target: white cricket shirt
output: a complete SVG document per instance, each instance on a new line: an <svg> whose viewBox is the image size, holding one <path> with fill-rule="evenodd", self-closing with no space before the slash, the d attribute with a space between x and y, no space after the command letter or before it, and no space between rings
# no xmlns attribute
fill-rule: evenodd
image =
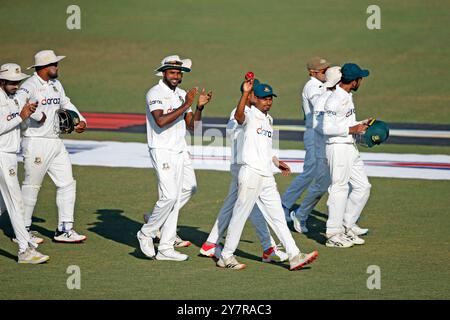
<svg viewBox="0 0 450 320"><path fill-rule="evenodd" d="M163 110L164 115L179 108L184 103L186 94L184 90L177 87L175 90L170 89L161 79L158 84L153 87L147 92L146 99L147 108L146 109L147 121L146 121L148 145L150 149L168 149L174 151L181 152L186 150L187 146L185 138L186 132L186 126L184 118L186 113L192 112L191 108L188 109L171 124L160 128L157 124L151 112L157 110Z"/></svg>
<svg viewBox="0 0 450 320"><path fill-rule="evenodd" d="M320 95L326 91L326 89L321 81L314 77L310 77L310 79L305 85L302 92L302 104L303 110L305 117L305 125L307 129L311 129L313 126L313 120L314 104L316 100Z"/></svg>
<svg viewBox="0 0 450 320"><path fill-rule="evenodd" d="M272 162L273 152L272 148L273 126L273 118L269 115L262 112L254 106L251 106L245 114L245 120L243 124L244 134L244 139L242 149L242 160L245 166L262 176L272 176Z"/></svg>
<svg viewBox="0 0 450 320"><path fill-rule="evenodd" d="M315 131L314 134L314 142L315 144L314 149L316 158L326 158L326 141L327 137L325 136L323 131L323 127L325 104L332 93L332 90L326 91L320 96L316 99L314 107L313 120L313 127Z"/></svg>
<svg viewBox="0 0 450 320"><path fill-rule="evenodd" d="M36 110L26 122L27 126L23 133L24 137L38 137L55 138L59 137L59 133L55 128L55 122L57 119L56 111L61 108L68 109L76 112L80 116L80 120L86 122L86 120L66 95L61 83L56 79L52 79L45 81L35 73L25 81L17 92L16 96L19 101L21 109L25 104L27 99L38 101L38 105ZM47 118L42 125L37 122L42 118L42 113L45 113ZM57 125L56 129L60 129Z"/></svg>
<svg viewBox="0 0 450 320"><path fill-rule="evenodd" d="M231 147L231 156L230 160L231 164L243 164L242 157L242 151L244 139L244 131L243 126L238 124L237 120L234 117L236 111L236 107L231 112L229 120L227 124L227 134L230 139ZM247 106L245 106L245 115L251 109Z"/></svg>
<svg viewBox="0 0 450 320"><path fill-rule="evenodd" d="M335 143L354 143L354 139L352 134L349 134L349 127L353 126L357 124L354 103L353 105L352 94L347 92L338 85L335 90L330 96L326 102L324 107L325 111L323 122L323 131L326 136L327 134L326 143L330 144Z"/></svg>
<svg viewBox="0 0 450 320"><path fill-rule="evenodd" d="M22 123L22 119L19 115L20 111L19 102L15 96L8 96L4 90L0 87L0 152L13 153L18 153L20 150L20 124Z"/></svg>

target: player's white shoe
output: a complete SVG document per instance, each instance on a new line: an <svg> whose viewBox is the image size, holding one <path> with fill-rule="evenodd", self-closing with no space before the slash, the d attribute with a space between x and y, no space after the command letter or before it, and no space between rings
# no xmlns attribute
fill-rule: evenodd
<svg viewBox="0 0 450 320"><path fill-rule="evenodd" d="M158 251L156 258L158 260L182 261L188 260L189 256L185 254L183 254L173 249L166 249L168 250Z"/></svg>
<svg viewBox="0 0 450 320"><path fill-rule="evenodd" d="M317 251L313 251L313 252L307 254L303 253L300 253L290 260L290 269L288 270L292 271L297 270L308 264L312 263L318 257L318 253Z"/></svg>
<svg viewBox="0 0 450 320"><path fill-rule="evenodd" d="M353 246L354 245L352 241L346 237L344 233L339 233L329 236L328 237L327 235L328 239L326 242L326 246L328 247L343 248L349 248Z"/></svg>
<svg viewBox="0 0 450 320"><path fill-rule="evenodd" d="M79 235L76 231L72 229L67 231L59 231L58 228L55 232L54 239L55 242L68 243L80 243L86 240L88 238L84 235Z"/></svg>
<svg viewBox="0 0 450 320"><path fill-rule="evenodd" d="M226 259L225 259L222 257L220 257L216 264L218 267L230 269L235 270L241 270L246 268L246 265L244 264L239 263L236 259L235 256L232 256Z"/></svg>
<svg viewBox="0 0 450 320"><path fill-rule="evenodd" d="M288 222L292 222L291 216L291 212L290 209L287 208L283 206L283 208L282 206L285 215L286 221L286 222L290 223Z"/></svg>
<svg viewBox="0 0 450 320"><path fill-rule="evenodd" d="M365 228L362 228L355 224L352 228L351 228L354 233L358 236L366 235L368 233L369 229Z"/></svg>
<svg viewBox="0 0 450 320"><path fill-rule="evenodd" d="M25 251L21 252L19 252L18 257L18 263L23 264L40 264L45 262L49 260L49 256L45 255L44 255L36 250L32 247L28 247Z"/></svg>
<svg viewBox="0 0 450 320"><path fill-rule="evenodd" d="M223 247L220 245L213 244L209 244L205 242L202 246L200 250L200 254L207 257L215 257L218 259L220 258Z"/></svg>
<svg viewBox="0 0 450 320"><path fill-rule="evenodd" d="M298 218L297 219L296 213L295 211L291 211L290 215L291 219L293 222L294 229L299 233L308 233L309 231L306 225L306 220L302 220Z"/></svg>
<svg viewBox="0 0 450 320"><path fill-rule="evenodd" d="M277 246L274 246L263 252L262 259L263 262L269 262L267 263L274 262L282 262L288 260L288 254L280 250Z"/></svg>
<svg viewBox="0 0 450 320"><path fill-rule="evenodd" d="M137 234L137 238L139 242L141 251L143 252L143 254L150 258L154 258L156 253L154 248L153 241L152 237L149 237L145 235L139 230Z"/></svg>
<svg viewBox="0 0 450 320"><path fill-rule="evenodd" d="M192 243L189 241L181 239L177 233L176 238L174 243L174 247L187 247L191 245Z"/></svg>
<svg viewBox="0 0 450 320"><path fill-rule="evenodd" d="M35 231L29 231L30 238L30 242L34 242L33 243L38 245L43 243L44 241L44 239L37 236L37 232ZM13 238L12 240L14 243L18 243L18 242L17 238Z"/></svg>
<svg viewBox="0 0 450 320"><path fill-rule="evenodd" d="M365 240L359 237L351 230L353 229L347 229L345 235L352 243L357 245L361 245L365 243Z"/></svg>

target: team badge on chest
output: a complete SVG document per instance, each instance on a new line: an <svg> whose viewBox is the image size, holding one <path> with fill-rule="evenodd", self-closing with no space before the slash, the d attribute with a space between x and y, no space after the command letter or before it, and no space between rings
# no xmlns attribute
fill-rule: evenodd
<svg viewBox="0 0 450 320"><path fill-rule="evenodd" d="M9 175L11 176L15 176L16 174L15 169L14 168L10 168L9 171Z"/></svg>
<svg viewBox="0 0 450 320"><path fill-rule="evenodd" d="M162 169L165 170L171 169L170 168L169 163L163 163Z"/></svg>
<svg viewBox="0 0 450 320"><path fill-rule="evenodd" d="M42 161L41 157L35 157L34 163L37 165L39 165L43 162Z"/></svg>

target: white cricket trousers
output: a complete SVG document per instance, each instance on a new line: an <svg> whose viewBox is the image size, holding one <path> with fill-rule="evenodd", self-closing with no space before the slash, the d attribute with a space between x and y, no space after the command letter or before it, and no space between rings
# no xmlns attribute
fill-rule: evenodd
<svg viewBox="0 0 450 320"><path fill-rule="evenodd" d="M290 259L299 254L299 250L295 243L287 224L282 206L280 197L275 180L273 176L266 177L258 174L251 170L248 166L245 165L240 168L238 182L239 180L238 197L233 209L233 214L228 229L224 247L222 253L222 257L226 259L232 256L237 248L242 234L245 223L256 203L262 209L262 213L273 230L282 243Z"/></svg>
<svg viewBox="0 0 450 320"><path fill-rule="evenodd" d="M314 135L314 129L308 128L305 132L303 137L305 152L306 150L305 157L303 167L303 171L293 180L288 188L284 193L282 197L282 203L287 209L291 209L295 203L300 197L304 191L310 184L315 177L316 173L316 162L314 146L315 146Z"/></svg>
<svg viewBox="0 0 450 320"><path fill-rule="evenodd" d="M354 226L359 218L362 211L369 198L371 185L364 170L364 165L356 146L352 144L336 144L327 144L326 149L326 153L330 169L331 183L329 190L328 207L329 215L326 234L330 236L334 234L344 232L344 227L349 228ZM349 194L349 184L352 188Z"/></svg>
<svg viewBox="0 0 450 320"><path fill-rule="evenodd" d="M141 232L147 236L154 237L159 229L161 232L161 237L158 249L162 251L169 249L173 249L176 238L178 216L180 208L186 204L196 191L197 185L195 175L189 153L187 151L181 152L177 152L165 149L150 149L150 157L152 165L155 169L156 174L158 181L158 187L159 199L156 203L147 223L142 226Z"/></svg>
<svg viewBox="0 0 450 320"><path fill-rule="evenodd" d="M307 193L300 206L298 210L298 216L302 221L306 221L309 215L325 193L326 193L331 183L330 173L327 160L326 158L317 158L316 163L316 176L313 183L309 187Z"/></svg>
<svg viewBox="0 0 450 320"><path fill-rule="evenodd" d="M25 251L29 245L30 240L30 236L25 227L23 216L23 210L24 210L20 186L18 181L17 172L17 155L14 153L10 153L0 152L0 190L4 205L8 212L15 236L19 243L19 251Z"/></svg>
<svg viewBox="0 0 450 320"><path fill-rule="evenodd" d="M22 193L24 204L24 220L27 227L31 226L33 213L44 177L47 172L57 188L56 197L59 225L65 222L74 223L74 213L76 194L76 182L73 177L72 171L72 167L68 152L65 147L61 138L28 137L22 138L22 148L24 159L25 178L22 185Z"/></svg>
<svg viewBox="0 0 450 320"><path fill-rule="evenodd" d="M232 177L228 194L221 209L210 233L208 237L207 242L218 244L225 233L229 225L233 211L234 206L238 197L238 179L240 168L243 166L240 164L233 164L230 166L230 170ZM250 219L255 228L257 234L260 240L263 250L265 251L277 244L270 235L270 231L262 213L257 205L255 205L250 214Z"/></svg>

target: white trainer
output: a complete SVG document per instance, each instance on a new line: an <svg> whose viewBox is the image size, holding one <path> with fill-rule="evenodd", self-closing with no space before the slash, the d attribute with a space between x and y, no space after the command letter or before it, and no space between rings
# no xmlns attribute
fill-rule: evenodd
<svg viewBox="0 0 450 320"><path fill-rule="evenodd" d="M209 244L205 242L202 246L200 250L200 254L207 257L215 257L218 259L220 258L223 247L224 246L213 244Z"/></svg>
<svg viewBox="0 0 450 320"><path fill-rule="evenodd" d="M216 264L218 267L230 269L235 270L241 270L246 268L246 265L244 264L239 263L236 259L235 256L232 256L226 259L225 259L222 257L220 257Z"/></svg>
<svg viewBox="0 0 450 320"><path fill-rule="evenodd" d="M347 229L345 235L352 243L357 245L361 245L365 243L365 240L359 237L351 230L353 229Z"/></svg>
<svg viewBox="0 0 450 320"><path fill-rule="evenodd" d="M291 213L289 209L283 206L283 210L285 215L286 221L289 222L287 223L292 222L291 215Z"/></svg>
<svg viewBox="0 0 450 320"><path fill-rule="evenodd" d="M156 258L158 260L162 260L179 261L183 261L188 260L189 256L185 254L183 254L173 249L169 249L162 251L158 251Z"/></svg>
<svg viewBox="0 0 450 320"><path fill-rule="evenodd" d="M297 270L308 264L312 263L318 256L318 252L316 251L312 251L314 252L308 253L310 254L300 253L290 260L290 269L288 270L292 271Z"/></svg>
<svg viewBox="0 0 450 320"><path fill-rule="evenodd" d="M278 246L274 246L263 252L262 259L263 262L269 262L267 263L274 262L282 262L288 260L288 255L277 247Z"/></svg>
<svg viewBox="0 0 450 320"><path fill-rule="evenodd" d="M54 239L55 242L68 243L78 243L82 242L88 238L84 235L79 235L76 231L72 229L67 231L59 231L58 228L55 232Z"/></svg>
<svg viewBox="0 0 450 320"><path fill-rule="evenodd" d="M328 239L326 242L326 246L328 247L345 248L349 248L353 246L354 245L352 241L347 238L344 233L340 233L329 236L328 237L327 235Z"/></svg>
<svg viewBox="0 0 450 320"><path fill-rule="evenodd" d="M152 237L149 237L145 235L139 230L137 234L137 238L139 242L140 246L140 248L143 254L150 258L154 258L156 253L154 248L153 241Z"/></svg>
<svg viewBox="0 0 450 320"><path fill-rule="evenodd" d="M35 231L29 231L30 238L30 242L32 242L37 245L42 244L44 241L44 239L37 236L37 232ZM18 243L18 242L17 238L13 238L12 240L14 243Z"/></svg>
<svg viewBox="0 0 450 320"><path fill-rule="evenodd" d="M362 228L355 224L352 228L351 228L354 233L358 236L366 235L369 231L370 230L366 228Z"/></svg>
<svg viewBox="0 0 450 320"><path fill-rule="evenodd" d="M174 247L187 247L191 245L192 243L189 241L181 239L181 238L177 233L176 238L174 243Z"/></svg>
<svg viewBox="0 0 450 320"><path fill-rule="evenodd" d="M296 213L295 211L291 211L290 215L291 219L293 222L294 229L299 233L308 233L309 231L307 227L306 226L306 220L302 220L298 218L297 219Z"/></svg>
<svg viewBox="0 0 450 320"><path fill-rule="evenodd" d="M19 252L18 257L18 263L23 264L40 264L45 262L49 260L49 256L45 255L42 254L33 248L32 247L28 247L25 251L21 252Z"/></svg>

